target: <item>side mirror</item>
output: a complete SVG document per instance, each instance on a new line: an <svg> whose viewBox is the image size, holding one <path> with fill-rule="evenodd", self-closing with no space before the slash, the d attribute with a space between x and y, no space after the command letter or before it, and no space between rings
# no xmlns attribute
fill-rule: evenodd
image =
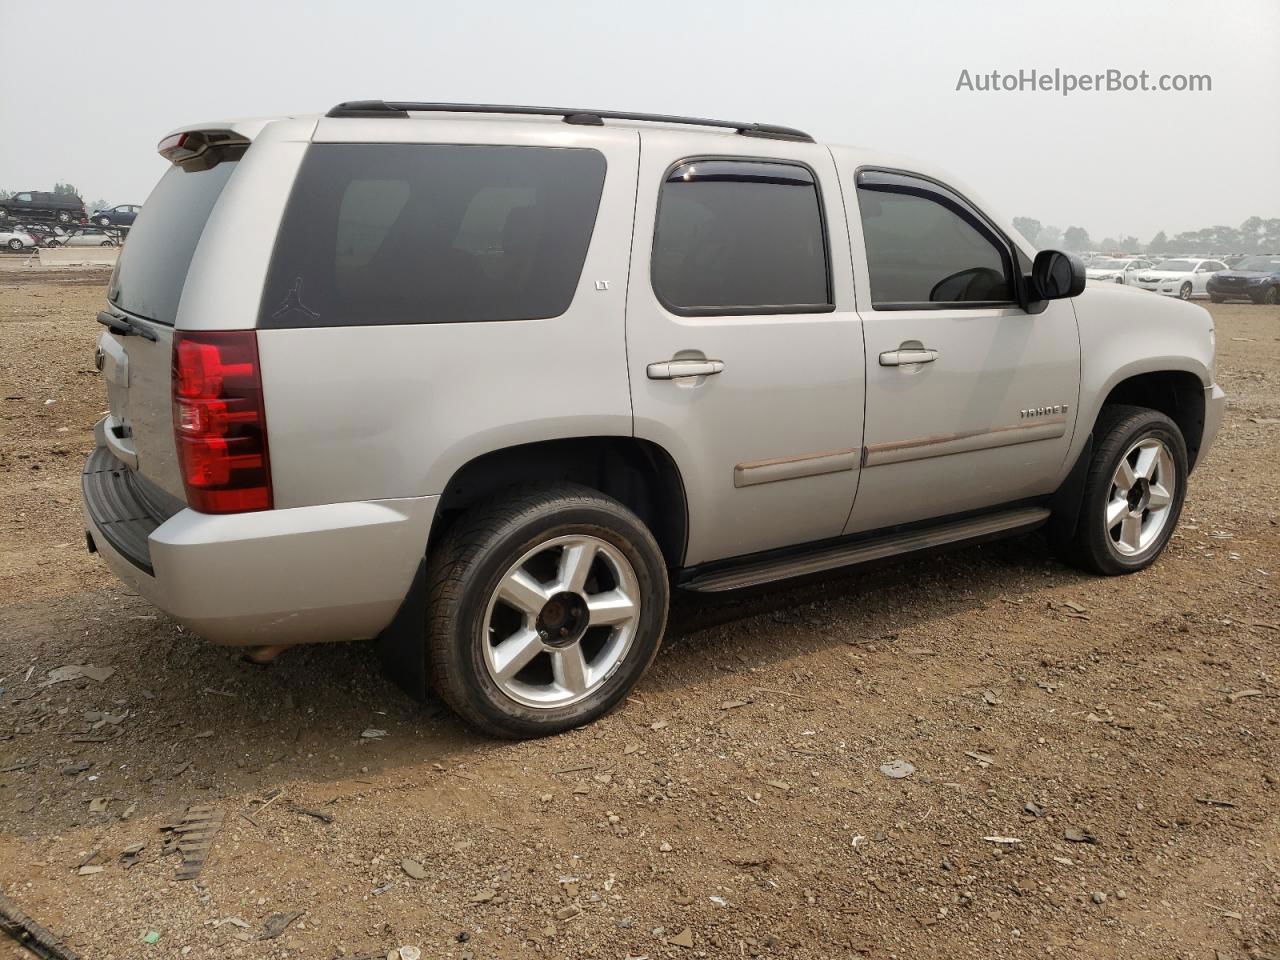
<svg viewBox="0 0 1280 960"><path fill-rule="evenodd" d="M1028 282L1030 300L1038 301L1076 297L1086 289L1086 275L1084 263L1075 255L1055 250L1042 250L1036 254Z"/></svg>

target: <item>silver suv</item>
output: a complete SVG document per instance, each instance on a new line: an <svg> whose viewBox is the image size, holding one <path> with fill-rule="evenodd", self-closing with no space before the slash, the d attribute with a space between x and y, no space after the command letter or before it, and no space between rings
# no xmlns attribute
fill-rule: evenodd
<svg viewBox="0 0 1280 960"><path fill-rule="evenodd" d="M1161 553L1179 517L1189 473L1214 439L1225 401L1214 381L1214 325L1206 310L1119 285L1091 285L1075 257L1034 249L965 187L924 165L816 142L793 128L588 110L369 101L340 104L326 115L184 127L158 145L171 165L141 211L111 283L96 355L110 401L82 480L89 543L120 577L196 633L265 661L292 644L376 637L395 679L418 693L429 684L468 721L491 734L534 737L589 722L619 701L655 658L672 590L724 592L895 555L1043 528L1064 558L1102 575L1142 570Z"/></svg>

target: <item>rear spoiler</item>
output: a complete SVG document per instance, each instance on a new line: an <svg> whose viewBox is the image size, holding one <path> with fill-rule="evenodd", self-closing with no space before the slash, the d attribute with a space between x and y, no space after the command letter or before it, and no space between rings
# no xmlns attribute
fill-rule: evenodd
<svg viewBox="0 0 1280 960"><path fill-rule="evenodd" d="M173 164L187 171L206 170L225 160L239 159L250 144L250 138L234 130L228 129L196 129L172 133L161 140L157 146L158 152Z"/></svg>

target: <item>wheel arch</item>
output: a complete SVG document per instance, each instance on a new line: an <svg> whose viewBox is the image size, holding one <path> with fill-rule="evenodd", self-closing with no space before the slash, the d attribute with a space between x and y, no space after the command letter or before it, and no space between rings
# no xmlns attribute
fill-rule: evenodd
<svg viewBox="0 0 1280 960"><path fill-rule="evenodd" d="M1168 369L1139 373L1120 380L1110 388L1094 418L1094 426L1108 405L1126 404L1153 409L1165 414L1179 427L1187 447L1189 472L1196 464L1205 427L1205 386L1200 376L1187 370Z"/></svg>
<svg viewBox="0 0 1280 960"><path fill-rule="evenodd" d="M653 534L670 569L683 565L688 531L687 502L683 481L674 460L666 450L651 441L625 436L588 436L530 442L489 451L470 460L455 471L442 491L427 549L466 508L517 485L568 480L587 486L615 499L636 513Z"/></svg>

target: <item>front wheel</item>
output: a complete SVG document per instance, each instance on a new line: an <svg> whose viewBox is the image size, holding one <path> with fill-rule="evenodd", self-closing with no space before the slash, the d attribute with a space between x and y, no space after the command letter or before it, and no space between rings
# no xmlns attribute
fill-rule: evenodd
<svg viewBox="0 0 1280 960"><path fill-rule="evenodd" d="M1193 287L1191 282L1184 282L1179 291L1179 299L1186 301L1192 299Z"/></svg>
<svg viewBox="0 0 1280 960"><path fill-rule="evenodd" d="M437 693L463 718L488 734L516 739L549 735L591 722L622 700L656 656L666 623L669 589L662 552L644 524L625 506L591 489L568 483L516 490L499 501L475 507L458 519L428 558L427 657Z"/></svg>
<svg viewBox="0 0 1280 960"><path fill-rule="evenodd" d="M98 218L97 222L104 227L109 226L111 221L108 217L104 216L99 218Z"/></svg>
<svg viewBox="0 0 1280 960"><path fill-rule="evenodd" d="M1276 305L1280 300L1280 288L1272 286L1264 293L1260 302L1269 305Z"/></svg>
<svg viewBox="0 0 1280 960"><path fill-rule="evenodd" d="M11 250L20 251L23 249L23 242L15 237L9 240L7 244Z"/></svg>
<svg viewBox="0 0 1280 960"><path fill-rule="evenodd" d="M1118 405L1105 407L1094 430L1096 444L1088 472L1074 537L1060 548L1069 562L1083 569L1105 575L1132 573L1150 566L1167 545L1181 513L1187 485L1188 463L1185 442L1178 425L1161 412L1136 406Z"/></svg>

